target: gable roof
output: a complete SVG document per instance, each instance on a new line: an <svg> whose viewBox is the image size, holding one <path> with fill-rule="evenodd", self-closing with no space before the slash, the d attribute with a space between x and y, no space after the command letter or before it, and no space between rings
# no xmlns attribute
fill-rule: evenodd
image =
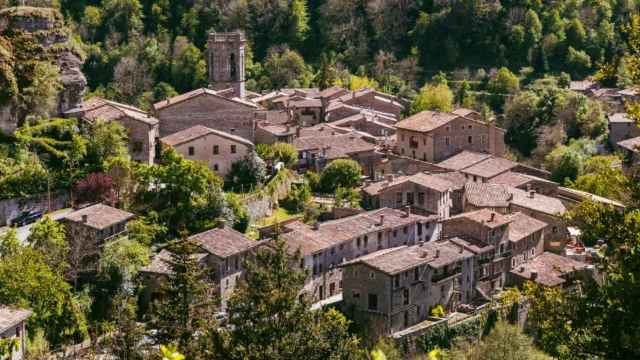
<svg viewBox="0 0 640 360"><path fill-rule="evenodd" d="M534 281L542 285L551 287L561 285L566 282L565 275L586 269L587 264L569 258L548 252L544 252L538 256L526 262L517 268L510 271L510 273L524 279ZM531 276L534 272L538 275L533 280Z"/></svg>
<svg viewBox="0 0 640 360"><path fill-rule="evenodd" d="M259 107L255 103L241 99L237 97L231 98L226 97L219 94L215 91L207 88L199 88L186 93L175 96L158 102L153 105L154 110L158 111L188 100L204 95L216 97L216 98L254 109L256 109Z"/></svg>
<svg viewBox="0 0 640 360"><path fill-rule="evenodd" d="M361 152L374 151L376 147L375 145L364 140L360 137L350 133L345 134L341 134L325 136L312 136L296 138L293 143L298 151L310 151L315 150L322 151L324 148L326 159L335 159L348 157L349 155Z"/></svg>
<svg viewBox="0 0 640 360"><path fill-rule="evenodd" d="M485 153L479 153L466 150L436 164L441 167L452 170L461 170L483 161L493 156Z"/></svg>
<svg viewBox="0 0 640 360"><path fill-rule="evenodd" d="M548 224L542 221L538 220L520 212L518 212L511 214L505 216L511 220L509 227L509 234L508 236L510 241L515 242L525 238L530 235L534 233L542 230L548 226Z"/></svg>
<svg viewBox="0 0 640 360"><path fill-rule="evenodd" d="M567 210L562 201L554 197L547 196L533 192L523 190L516 188L509 188L509 190L513 196L511 203L520 207L536 211L550 215L557 216L563 213Z"/></svg>
<svg viewBox="0 0 640 360"><path fill-rule="evenodd" d="M241 233L229 227L225 226L208 230L191 236L188 238L198 245L204 250L221 258L225 258L246 251L262 244L262 242L250 240Z"/></svg>
<svg viewBox="0 0 640 360"><path fill-rule="evenodd" d="M0 334L1 334L21 323L23 321L29 318L32 314L31 310L14 307L10 306L0 305Z"/></svg>
<svg viewBox="0 0 640 360"><path fill-rule="evenodd" d="M474 211L468 212L455 215L444 221L459 219L465 219L476 223L489 228L495 228L511 223L513 219L489 209L482 209Z"/></svg>
<svg viewBox="0 0 640 360"><path fill-rule="evenodd" d="M618 142L617 145L625 149L636 153L640 152L640 137L635 137Z"/></svg>
<svg viewBox="0 0 640 360"><path fill-rule="evenodd" d="M491 178L498 175L508 171L518 166L518 164L510 160L498 157L491 157L482 161L470 166L460 170L465 173L475 176L479 176L483 178Z"/></svg>
<svg viewBox="0 0 640 360"><path fill-rule="evenodd" d="M512 196L507 187L502 185L496 184L480 183L470 182L465 184L465 194L464 194L466 201L476 207L488 207L493 208L508 207Z"/></svg>
<svg viewBox="0 0 640 360"><path fill-rule="evenodd" d="M151 261L147 266L141 268L140 271L142 273L147 273L159 275L168 275L174 273L171 265L172 257L172 253L166 249L162 249ZM208 255L205 253L195 253L190 257L198 262L199 262Z"/></svg>
<svg viewBox="0 0 640 360"><path fill-rule="evenodd" d="M616 113L612 114L606 115L610 123L634 123L635 121L629 117L627 113Z"/></svg>
<svg viewBox="0 0 640 360"><path fill-rule="evenodd" d="M409 182L425 188L432 189L439 192L445 192L456 187L456 184L443 177L439 177L424 173L419 173L412 175L399 177L390 182L388 181L382 181L370 184L362 190L371 195L376 195L393 188L395 186Z"/></svg>
<svg viewBox="0 0 640 360"><path fill-rule="evenodd" d="M460 117L459 115L435 111L424 111L400 121L394 125L398 128L412 131L423 132L428 132L436 129Z"/></svg>
<svg viewBox="0 0 640 360"><path fill-rule="evenodd" d="M153 126L158 124L159 122L156 118L151 116L146 112L133 106L116 102L99 97L94 97L84 102L77 108L66 112L66 114L73 116L73 115L77 114L87 121L93 122L99 119L106 121L111 121L118 120L125 116L130 118Z"/></svg>
<svg viewBox="0 0 640 360"><path fill-rule="evenodd" d="M103 204L96 204L72 212L66 215L63 219L78 223L82 223L90 227L100 230L118 223L132 219L135 215L126 211L122 210ZM83 222L83 216L86 216L86 222Z"/></svg>
<svg viewBox="0 0 640 360"><path fill-rule="evenodd" d="M197 139L209 135L214 135L243 144L249 147L253 148L253 143L241 137L222 131L209 128L201 125L197 125L190 128L185 129L162 138L159 140L163 143L170 146L177 146Z"/></svg>

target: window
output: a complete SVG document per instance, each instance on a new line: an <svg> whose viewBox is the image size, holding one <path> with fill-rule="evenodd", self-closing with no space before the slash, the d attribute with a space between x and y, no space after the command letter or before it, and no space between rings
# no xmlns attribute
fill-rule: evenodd
<svg viewBox="0 0 640 360"><path fill-rule="evenodd" d="M515 266L516 259L514 258L512 258L512 267L516 267Z"/></svg>
<svg viewBox="0 0 640 360"><path fill-rule="evenodd" d="M378 307L377 294L369 294L368 297L368 309L372 311L377 311Z"/></svg>
<svg viewBox="0 0 640 360"><path fill-rule="evenodd" d="M335 248L331 248L330 250L330 254L333 255L335 254Z"/></svg>
<svg viewBox="0 0 640 360"><path fill-rule="evenodd" d="M420 192L418 194L418 204L423 205L424 205L425 201L425 193L421 192Z"/></svg>
<svg viewBox="0 0 640 360"><path fill-rule="evenodd" d="M239 269L239 261L238 257L235 257L234 260L234 267L235 269Z"/></svg>
<svg viewBox="0 0 640 360"><path fill-rule="evenodd" d="M219 145L214 145L213 148L213 155L218 155L219 153Z"/></svg>
<svg viewBox="0 0 640 360"><path fill-rule="evenodd" d="M403 233L406 234L408 234L408 226L405 226L403 229Z"/></svg>
<svg viewBox="0 0 640 360"><path fill-rule="evenodd" d="M366 234L364 237L364 247L366 248L368 245L368 237Z"/></svg>
<svg viewBox="0 0 640 360"><path fill-rule="evenodd" d="M236 145L231 145L230 149L232 154L235 154L236 152Z"/></svg>
<svg viewBox="0 0 640 360"><path fill-rule="evenodd" d="M397 192L396 195L396 205L402 205L403 201L403 193L401 192Z"/></svg>
<svg viewBox="0 0 640 360"><path fill-rule="evenodd" d="M418 236L421 236L422 234L422 223L418 222L417 225L417 232Z"/></svg>
<svg viewBox="0 0 640 360"><path fill-rule="evenodd" d="M401 141L405 141L405 136L403 133L401 136Z"/></svg>
<svg viewBox="0 0 640 360"><path fill-rule="evenodd" d="M405 305L409 305L410 301L409 296L409 289L407 288L406 287L403 291L403 304Z"/></svg>
<svg viewBox="0 0 640 360"><path fill-rule="evenodd" d="M468 136L468 142L469 144L473 144L473 136Z"/></svg>
<svg viewBox="0 0 640 360"><path fill-rule="evenodd" d="M357 247L360 248L361 246L361 239L358 237L356 241Z"/></svg>
<svg viewBox="0 0 640 360"><path fill-rule="evenodd" d="M419 272L419 268L415 268L414 271L414 281L419 281L420 276Z"/></svg>
<svg viewBox="0 0 640 360"><path fill-rule="evenodd" d="M535 250L533 247L531 250L531 256L533 257L535 254Z"/></svg>
<svg viewBox="0 0 640 360"><path fill-rule="evenodd" d="M353 299L358 299L360 298L360 294L359 291L355 290L353 290L352 295Z"/></svg>
<svg viewBox="0 0 640 360"><path fill-rule="evenodd" d="M413 205L414 203L414 196L413 192L407 192L406 196L407 200L407 204L409 205Z"/></svg>
<svg viewBox="0 0 640 360"><path fill-rule="evenodd" d="M552 231L554 234L558 232L558 230L557 226L554 226L552 229Z"/></svg>
<svg viewBox="0 0 640 360"><path fill-rule="evenodd" d="M188 146L188 154L189 156L193 156L195 154L195 150L194 147L190 146L189 148Z"/></svg>
<svg viewBox="0 0 640 360"><path fill-rule="evenodd" d="M398 288L399 286L400 278L399 280L399 275L395 275L393 278L394 286L394 288Z"/></svg>
<svg viewBox="0 0 640 360"><path fill-rule="evenodd" d="M343 244L340 244L339 246L339 250L342 251L343 249Z"/></svg>
<svg viewBox="0 0 640 360"><path fill-rule="evenodd" d="M225 288L228 288L229 286L229 279L226 279L225 286Z"/></svg>
<svg viewBox="0 0 640 360"><path fill-rule="evenodd" d="M143 145L141 141L135 141L133 144L133 152L142 152L143 148Z"/></svg>
<svg viewBox="0 0 640 360"><path fill-rule="evenodd" d="M371 279L375 279L375 272L371 271L370 270L369 277Z"/></svg>
<svg viewBox="0 0 640 360"><path fill-rule="evenodd" d="M214 164L214 171L218 171L219 169L219 165L218 164Z"/></svg>
<svg viewBox="0 0 640 360"><path fill-rule="evenodd" d="M397 230L394 229L393 232L393 236L394 238L397 237Z"/></svg>
<svg viewBox="0 0 640 360"><path fill-rule="evenodd" d="M451 131L450 130L450 126L447 126L446 129L447 132Z"/></svg>
<svg viewBox="0 0 640 360"><path fill-rule="evenodd" d="M450 139L449 137L445 137L445 145L450 146Z"/></svg>
<svg viewBox="0 0 640 360"><path fill-rule="evenodd" d="M472 125L469 125L468 128L469 129L471 130L472 129Z"/></svg>

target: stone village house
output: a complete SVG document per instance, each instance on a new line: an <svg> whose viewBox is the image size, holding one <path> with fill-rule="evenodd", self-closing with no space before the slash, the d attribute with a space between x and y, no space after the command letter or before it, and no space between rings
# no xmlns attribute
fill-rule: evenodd
<svg viewBox="0 0 640 360"><path fill-rule="evenodd" d="M200 161L206 163L209 168L217 174L223 177L228 174L233 163L245 159L254 149L253 143L239 136L206 127L199 125L174 133L159 140L163 147L172 147L186 159Z"/></svg>
<svg viewBox="0 0 640 360"><path fill-rule="evenodd" d="M27 343L27 334L26 323L29 317L32 315L32 311L25 309L18 308L2 305L0 303L0 339L16 339L18 342L17 347L6 360L22 360L24 356L25 350Z"/></svg>

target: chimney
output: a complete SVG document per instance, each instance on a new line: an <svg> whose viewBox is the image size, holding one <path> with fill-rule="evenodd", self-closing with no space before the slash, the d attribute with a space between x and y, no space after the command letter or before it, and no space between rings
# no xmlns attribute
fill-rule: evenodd
<svg viewBox="0 0 640 360"><path fill-rule="evenodd" d="M438 258L440 254L440 249L437 249L436 251L435 258Z"/></svg>
<svg viewBox="0 0 640 360"><path fill-rule="evenodd" d="M493 222L495 219L495 213L491 212L490 215L490 217L489 222Z"/></svg>
<svg viewBox="0 0 640 360"><path fill-rule="evenodd" d="M411 207L409 206L405 206L404 211L403 217L409 217L411 213Z"/></svg>
<svg viewBox="0 0 640 360"><path fill-rule="evenodd" d="M218 224L218 228L223 229L226 227L226 221L225 219L221 219Z"/></svg>
<svg viewBox="0 0 640 360"><path fill-rule="evenodd" d="M462 254L464 250L464 248L465 247L461 246L459 248L459 253Z"/></svg>
<svg viewBox="0 0 640 360"><path fill-rule="evenodd" d="M525 271L525 267L523 266L522 265L519 269L519 273L520 271L521 273Z"/></svg>
<svg viewBox="0 0 640 360"><path fill-rule="evenodd" d="M297 126L296 129L296 137L299 138L300 136L300 126Z"/></svg>
<svg viewBox="0 0 640 360"><path fill-rule="evenodd" d="M422 251L420 254L420 258L424 258L423 259L427 257L428 256L428 252L426 251Z"/></svg>
<svg viewBox="0 0 640 360"><path fill-rule="evenodd" d="M83 216L82 214L82 223L85 223L85 225L88 221L88 215L84 214Z"/></svg>
<svg viewBox="0 0 640 360"><path fill-rule="evenodd" d="M384 224L384 216L382 213L380 216L379 222L379 226L383 226Z"/></svg>
<svg viewBox="0 0 640 360"><path fill-rule="evenodd" d="M388 182L392 182L394 179L394 175L392 174L387 174L385 177Z"/></svg>
<svg viewBox="0 0 640 360"><path fill-rule="evenodd" d="M316 221L313 225L313 230L319 230L320 228L320 222L318 222Z"/></svg>
<svg viewBox="0 0 640 360"><path fill-rule="evenodd" d="M535 192L536 194L535 190L531 190L527 193L529 193L529 198L534 198L535 196Z"/></svg>
<svg viewBox="0 0 640 360"><path fill-rule="evenodd" d="M536 270L532 270L530 274L530 278L533 282L534 281L536 280L538 276L538 272Z"/></svg>

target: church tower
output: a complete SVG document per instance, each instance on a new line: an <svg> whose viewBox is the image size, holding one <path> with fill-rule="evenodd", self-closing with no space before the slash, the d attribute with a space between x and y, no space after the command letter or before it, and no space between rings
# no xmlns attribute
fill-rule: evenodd
<svg viewBox="0 0 640 360"><path fill-rule="evenodd" d="M245 98L245 54L244 52L246 40L244 32L240 31L235 31L228 33L210 33L208 39L208 60L209 82L211 88L215 90L222 90L230 88L234 89L235 96Z"/></svg>

